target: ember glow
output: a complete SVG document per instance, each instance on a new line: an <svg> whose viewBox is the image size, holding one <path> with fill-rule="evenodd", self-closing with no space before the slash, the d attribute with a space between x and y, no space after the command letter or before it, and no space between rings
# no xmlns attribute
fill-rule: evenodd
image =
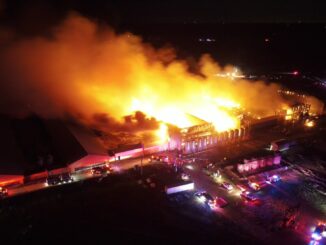
<svg viewBox="0 0 326 245"><path fill-rule="evenodd" d="M293 110L290 108L286 109L285 121L286 120L292 120L293 114Z"/></svg>
<svg viewBox="0 0 326 245"><path fill-rule="evenodd" d="M161 144L165 143L169 141L169 137L168 128L166 124L162 123L161 123L159 129L156 131L156 135L158 139L158 142L157 143Z"/></svg>
<svg viewBox="0 0 326 245"><path fill-rule="evenodd" d="M307 120L309 119L306 120L304 125L307 127L314 127L315 126L315 122L312 120Z"/></svg>
<svg viewBox="0 0 326 245"><path fill-rule="evenodd" d="M188 127L196 125L196 122L189 115L193 116L207 122L213 123L217 131L223 131L237 127L238 123L236 118L227 113L225 107L233 108L227 104L231 102L229 100L225 100L225 102L222 107L218 103L214 103L214 100L209 100L204 96L198 96L198 102L193 104L185 102L189 101L180 101L181 103L179 105L176 103L180 102L176 100L170 100L169 97L161 96L156 92L156 97L154 101L145 98L141 101L137 99L134 99L130 108L135 111L141 111L150 116L154 117L159 120L167 123L172 124L181 128ZM220 98L215 99L219 102L224 100ZM193 91L194 95L197 91ZM163 101L159 101L162 97ZM132 114L132 111L128 112ZM171 104L171 102L175 104Z"/></svg>

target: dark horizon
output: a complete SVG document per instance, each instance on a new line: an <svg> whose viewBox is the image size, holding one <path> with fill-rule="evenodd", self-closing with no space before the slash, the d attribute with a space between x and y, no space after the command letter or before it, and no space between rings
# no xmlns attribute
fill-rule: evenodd
<svg viewBox="0 0 326 245"><path fill-rule="evenodd" d="M1 44L6 44L6 39L28 38L40 35L49 35L54 27L63 21L69 13L75 12L105 26L112 26L116 32L130 31L142 37L144 41L158 47L169 45L176 49L179 58L191 60L196 59L203 53L209 53L222 65L232 64L238 66L246 72L275 72L297 70L304 72L315 72L324 75L324 61L326 57L326 52L324 46L326 42L326 16L322 14L325 7L324 1L318 1L312 4L302 4L292 1L278 5L271 2L264 4L258 2L248 5L232 2L217 3L205 0L199 4L182 1L172 3L166 2L159 4L154 1L142 1L136 3L132 1L60 1L41 1L35 0L27 2L18 1L2 1L0 12L0 25L2 29L0 37ZM198 38L214 38L216 42L208 43L199 43Z"/></svg>
<svg viewBox="0 0 326 245"><path fill-rule="evenodd" d="M76 11L91 18L95 18L101 21L106 21L119 24L146 23L230 23L238 22L248 23L326 23L326 17L324 14L326 6L325 2L320 0L307 3L292 0L284 2L266 1L251 1L249 5L247 1L221 1L203 0L199 2L192 2L184 0L158 2L151 0L134 1L130 0L122 0L118 1L114 0L106 1L97 0L93 1L85 0L50 0L46 1L34 0L28 1L14 0L8 1L1 1L2 19L18 23L18 22L27 17L34 19L41 17L46 17L47 21L55 19L59 19L69 11Z"/></svg>

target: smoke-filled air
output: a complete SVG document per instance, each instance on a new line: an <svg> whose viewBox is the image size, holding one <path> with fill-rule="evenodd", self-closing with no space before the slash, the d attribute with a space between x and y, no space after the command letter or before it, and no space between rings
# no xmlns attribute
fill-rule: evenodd
<svg viewBox="0 0 326 245"><path fill-rule="evenodd" d="M243 109L259 116L273 115L275 111L287 105L278 93L279 85L268 85L263 82L254 82L240 79L232 80L215 74L232 70L232 66L222 67L206 53L198 61L196 74L190 72L186 61L178 59L173 49L169 48L155 49L149 44L143 42L141 38L130 33L118 34L108 26L103 26L73 13L47 37L34 37L27 39L1 43L6 49L2 56L1 80L4 85L2 93L2 111L14 111L18 113L34 112L49 117L64 117L69 116L89 125L95 125L102 130L109 132L143 132L157 129L156 136L165 137L166 124L181 127L188 127L203 121L213 123L217 132L239 127L239 119L231 112L235 109ZM147 137L145 132L141 137Z"/></svg>

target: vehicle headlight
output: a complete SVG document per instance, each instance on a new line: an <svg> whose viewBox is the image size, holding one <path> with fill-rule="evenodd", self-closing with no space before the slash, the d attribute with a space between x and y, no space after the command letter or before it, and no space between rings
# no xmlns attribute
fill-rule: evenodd
<svg viewBox="0 0 326 245"><path fill-rule="evenodd" d="M321 235L317 233L313 233L312 236L312 238L316 240L319 240L323 237Z"/></svg>
<svg viewBox="0 0 326 245"><path fill-rule="evenodd" d="M196 198L199 200L197 201L201 202L205 202L206 198L202 196L200 196Z"/></svg>

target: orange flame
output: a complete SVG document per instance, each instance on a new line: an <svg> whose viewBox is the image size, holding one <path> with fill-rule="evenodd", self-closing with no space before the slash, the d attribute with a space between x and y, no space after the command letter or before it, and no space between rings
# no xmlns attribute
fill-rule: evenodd
<svg viewBox="0 0 326 245"><path fill-rule="evenodd" d="M208 55L203 55L196 65L197 73L189 73L189 67L186 61L176 59L174 50L169 48L155 49L142 41L140 37L128 33L122 34L117 34L111 29L97 26L94 22L77 15L72 15L56 28L50 39L43 37L32 38L11 43L6 46L6 51L1 58L2 62L1 71L5 74L6 82L2 89L5 96L15 98L15 107L19 101L22 108L48 116L54 116L77 115L89 124L93 124L95 114L106 114L117 124L124 124L124 116L132 114L136 111L141 111L150 117L155 117L155 124L157 128L157 121L161 122L159 137L165 139L166 124L172 124L182 128L194 125L201 121L212 123L217 131L225 131L239 126L239 120L229 110L243 107L260 116L273 115L284 103L278 92L279 86L262 82L253 82L242 79L234 80L227 77L216 76L216 74L232 71L233 67L222 68ZM13 110L9 104L14 100L9 99L5 107ZM113 125L110 132L117 129ZM108 124L104 119L102 124Z"/></svg>

